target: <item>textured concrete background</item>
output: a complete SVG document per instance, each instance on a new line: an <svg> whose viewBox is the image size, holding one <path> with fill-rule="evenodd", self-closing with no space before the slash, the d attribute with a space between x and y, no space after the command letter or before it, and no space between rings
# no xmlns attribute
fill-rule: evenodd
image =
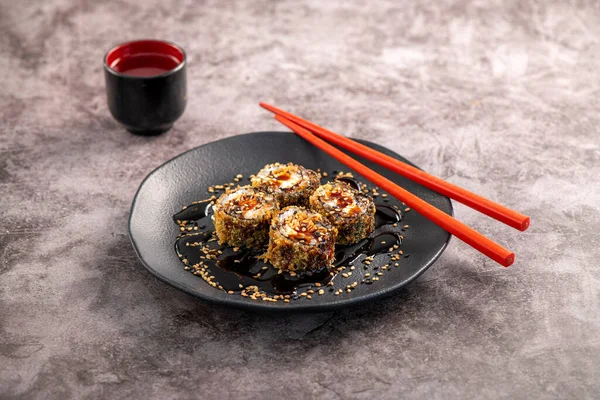
<svg viewBox="0 0 600 400"><path fill-rule="evenodd" d="M529 398L593 398L600 392L600 215L600 3L596 1L406 1L304 2L146 1L0 1L0 398L147 398L264 399ZM517 263L504 270L456 239L436 265L406 291L379 303L334 314L272 318L204 304L152 278L137 261L127 238L127 217L132 196L144 176L160 163L194 146L239 133L280 128L256 103L267 100L348 135L376 141L407 157L431 172L531 215L531 230L522 234L458 205L456 216L515 251ZM159 37L179 42L189 54L189 107L172 132L156 138L134 137L118 127L107 112L102 71L102 54L116 42L143 37Z"/></svg>

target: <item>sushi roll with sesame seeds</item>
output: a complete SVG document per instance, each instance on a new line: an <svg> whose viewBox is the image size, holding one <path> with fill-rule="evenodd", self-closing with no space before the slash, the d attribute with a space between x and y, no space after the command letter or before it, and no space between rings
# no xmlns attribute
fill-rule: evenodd
<svg viewBox="0 0 600 400"><path fill-rule="evenodd" d="M307 169L302 166L291 163L285 164L275 163L267 165L262 169L251 179L253 187L274 195L282 208L291 205L308 206L308 200L310 196L320 183L320 179L317 172Z"/></svg>
<svg viewBox="0 0 600 400"><path fill-rule="evenodd" d="M217 199L214 206L214 225L220 244L228 244L232 246L243 246L253 249L259 249L264 247L268 244L270 221L279 208L274 196L255 189L250 186L245 186L228 190Z"/></svg>
<svg viewBox="0 0 600 400"><path fill-rule="evenodd" d="M330 266L334 259L335 238L337 233L336 229L332 226L326 218L319 214L298 206L290 206L283 209L276 214L271 224L269 236L269 246L265 258L278 269L292 271L314 271Z"/></svg>
<svg viewBox="0 0 600 400"><path fill-rule="evenodd" d="M359 192L346 183L338 181L334 181L325 184L319 187L311 196L309 202L312 210L319 213L328 219L334 227L338 229L337 243L346 245L358 242L368 236L375 229L375 215L376 209L372 198Z"/></svg>

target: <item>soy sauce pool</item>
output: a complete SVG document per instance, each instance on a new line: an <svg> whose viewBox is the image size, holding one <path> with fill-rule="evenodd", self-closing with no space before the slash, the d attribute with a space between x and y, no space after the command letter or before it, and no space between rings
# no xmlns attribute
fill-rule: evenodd
<svg viewBox="0 0 600 400"><path fill-rule="evenodd" d="M261 291L270 295L296 297L301 290L314 288L333 291L333 286L329 283L337 278L336 268L348 267L357 260L366 257L371 257L387 253L402 243L399 227L397 233L394 226L402 217L399 211L389 205L376 205L376 229L368 237L355 244L346 246L336 245L335 259L333 274L326 266L320 270L293 275L287 272L281 273L269 263L263 261L258 257L263 253L242 248L235 248L218 244L212 219L212 206L209 200L190 204L172 217L179 226L182 232L176 239L175 248L186 269L196 275L200 276L210 284L229 293L241 293L245 288L255 286Z"/></svg>

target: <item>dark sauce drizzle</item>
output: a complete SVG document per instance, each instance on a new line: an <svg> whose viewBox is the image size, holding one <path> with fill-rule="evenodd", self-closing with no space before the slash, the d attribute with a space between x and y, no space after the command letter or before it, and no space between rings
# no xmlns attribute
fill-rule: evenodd
<svg viewBox="0 0 600 400"><path fill-rule="evenodd" d="M214 282L218 282L224 290L238 293L244 288L254 285L267 294L278 295L289 295L293 298L297 298L300 289L309 289L317 283L324 289L334 290L329 286L325 286L336 277L330 274L330 270L325 267L318 271L307 272L293 276L286 272L281 273L274 267L258 258L263 253L242 248L235 252L231 246L219 245L214 232L214 225L212 219L212 206L210 201L195 202L173 216L173 220L184 229L175 242L175 247L178 257L184 262L185 268L199 276L199 272L192 267L202 262L207 265ZM375 224L376 228L368 237L357 243L348 246L336 245L335 262L333 267L348 266L362 256L367 257L387 253L392 246L401 244L402 240L399 231L391 227L402 219L400 212L389 205L376 205ZM216 260L203 258L202 247L217 255ZM356 188L360 188L360 183L353 178L342 177L337 180L344 180Z"/></svg>

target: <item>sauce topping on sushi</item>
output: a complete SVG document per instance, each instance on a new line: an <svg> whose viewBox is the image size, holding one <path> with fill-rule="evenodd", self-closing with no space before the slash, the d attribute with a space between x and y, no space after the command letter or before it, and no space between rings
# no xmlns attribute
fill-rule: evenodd
<svg viewBox="0 0 600 400"><path fill-rule="evenodd" d="M350 215L355 215L361 213L364 209L364 203L362 206L356 202L354 194L351 189L340 185L336 186L330 191L324 193L324 202L331 207L339 210L343 214Z"/></svg>
<svg viewBox="0 0 600 400"><path fill-rule="evenodd" d="M218 200L217 207L222 207L224 211L239 218L246 219L256 219L268 211L274 209L274 203L271 201L264 201L271 197L263 193L249 187L247 188L241 188L226 194Z"/></svg>
<svg viewBox="0 0 600 400"><path fill-rule="evenodd" d="M256 176L254 182L268 186L274 189L278 188L283 189L288 189L297 185L303 181L303 171L295 165L292 166L275 163L276 164L271 164L262 169Z"/></svg>
<svg viewBox="0 0 600 400"><path fill-rule="evenodd" d="M348 184L344 182L332 182L321 186L315 191L314 196L319 198L322 206L342 216L355 216L365 212L366 212L370 202L364 201L367 197L363 196Z"/></svg>
<svg viewBox="0 0 600 400"><path fill-rule="evenodd" d="M313 245L322 240L323 237L328 234L328 228L317 220L315 220L315 214L308 212L297 207L290 207L279 215L280 231L283 235L293 240L302 242L308 244Z"/></svg>

